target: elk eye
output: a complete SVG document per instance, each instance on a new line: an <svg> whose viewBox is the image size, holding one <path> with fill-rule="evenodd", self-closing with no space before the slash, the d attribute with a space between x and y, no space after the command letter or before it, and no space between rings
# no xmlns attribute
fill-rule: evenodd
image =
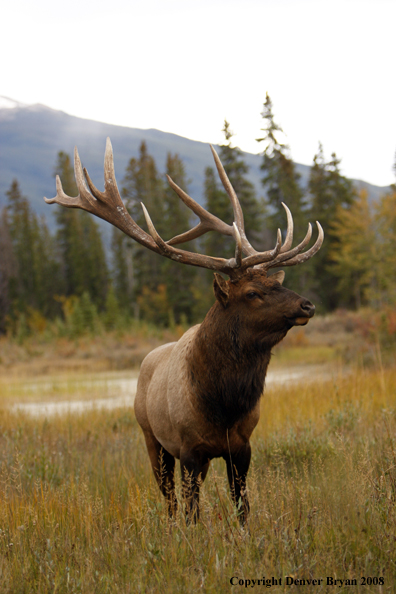
<svg viewBox="0 0 396 594"><path fill-rule="evenodd" d="M250 300L252 300L260 296L255 292L251 292L247 294L247 298Z"/></svg>

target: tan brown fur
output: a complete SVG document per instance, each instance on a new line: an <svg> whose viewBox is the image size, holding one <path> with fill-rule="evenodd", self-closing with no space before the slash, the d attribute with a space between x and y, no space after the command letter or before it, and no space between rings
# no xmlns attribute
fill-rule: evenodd
<svg viewBox="0 0 396 594"><path fill-rule="evenodd" d="M157 348L145 358L141 369L135 403L136 418L143 429L153 469L161 489L168 500L170 513L174 513L176 506L174 487L174 459L180 459L183 478L186 472L191 475L190 488L185 488L188 515L198 516L199 477L204 480L211 458L222 457L226 460L231 489L236 503L241 496L243 501L241 519L245 519L248 509L245 485L250 458L250 437L259 419L260 398L272 349L294 324L294 320L302 318L307 321L313 315L314 307L305 299L281 286L276 277L268 277L261 270L249 270L240 280L232 281L216 278L214 282L216 301L203 322L187 331L179 341Z"/></svg>

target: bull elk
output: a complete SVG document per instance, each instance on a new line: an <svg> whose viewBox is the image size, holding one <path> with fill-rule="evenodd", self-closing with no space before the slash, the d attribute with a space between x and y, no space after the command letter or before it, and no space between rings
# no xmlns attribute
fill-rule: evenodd
<svg viewBox="0 0 396 594"><path fill-rule="evenodd" d="M245 235L243 214L239 201L215 150L211 148L219 176L232 204L234 215L234 225L227 224L200 206L168 177L169 184L181 199L200 219L198 225L166 242L159 236L144 205L143 209L150 235L141 229L130 216L122 201L116 184L111 143L107 138L104 166L105 176L104 193L94 186L75 149L75 175L79 193L77 197L68 197L63 191L59 176L56 181L57 196L45 201L73 208L81 208L109 222L150 250L177 262L213 270L215 301L202 323L189 329L178 342L170 343L153 350L142 362L135 401L136 417L143 431L152 467L160 489L167 501L169 515L174 517L177 507L174 474L176 458L180 460L182 479L182 491L188 521L196 521L199 514L199 488L208 471L210 461L218 456L225 459L232 498L239 510L240 522L245 523L249 509L246 481L251 456L250 437L259 419L261 397L272 348L284 338L290 328L297 325L305 325L314 314L315 308L308 300L282 286L284 271L267 276L268 269L281 266L292 266L305 262L320 249L325 234L317 221L318 238L312 247L304 252L312 236L311 223L303 241L293 249L293 220L289 209L283 204L287 217L287 231L284 243L279 229L275 247L270 251L256 252ZM173 246L199 237L210 230L235 238L235 257L228 259L186 251ZM227 275L230 280L225 280L219 273Z"/></svg>

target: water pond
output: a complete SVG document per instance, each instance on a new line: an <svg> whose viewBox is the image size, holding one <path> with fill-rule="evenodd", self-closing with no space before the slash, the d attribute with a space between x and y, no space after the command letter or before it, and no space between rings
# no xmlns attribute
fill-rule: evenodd
<svg viewBox="0 0 396 594"><path fill-rule="evenodd" d="M79 413L94 409L110 409L133 406L138 377L138 372L118 372L116 373L97 373L91 376L59 376L30 379L24 379L0 382L0 400L13 411L22 411L33 416L47 416ZM278 385L330 379L336 371L324 366L313 365L291 368L277 368L269 370L266 380L266 387L270 388Z"/></svg>

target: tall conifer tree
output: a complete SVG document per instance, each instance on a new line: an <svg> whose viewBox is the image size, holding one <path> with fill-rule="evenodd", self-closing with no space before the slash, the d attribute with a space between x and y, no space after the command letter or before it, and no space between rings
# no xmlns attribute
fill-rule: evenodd
<svg viewBox="0 0 396 594"><path fill-rule="evenodd" d="M11 304L10 299L10 282L12 278L17 276L17 263L14 255L8 218L7 208L3 208L0 214L0 294L0 334L4 333L6 329L6 319L10 312L10 308Z"/></svg>
<svg viewBox="0 0 396 594"><path fill-rule="evenodd" d="M28 199L21 193L18 183L15 179L6 194L8 199L7 207L9 232L11 240L13 256L15 263L15 273L11 277L9 283L9 291L14 317L33 309L40 312L44 316L53 316L59 308L53 297L61 291L60 269L59 264L54 255L56 251L44 219L39 219L31 209Z"/></svg>
<svg viewBox="0 0 396 594"><path fill-rule="evenodd" d="M198 270L194 267L181 265L166 258L163 263L163 274L170 306L172 319L179 322L184 318L190 322L192 321L192 303L193 299L192 286ZM173 237L187 231L191 226L191 210L187 208L167 182L166 180L164 186L164 224L167 238ZM179 155L168 153L166 164L166 173L181 188L188 192L188 184L184 164ZM177 247L194 251L194 242L189 242L188 246L180 243Z"/></svg>
<svg viewBox="0 0 396 594"><path fill-rule="evenodd" d="M322 144L319 144L318 152L314 157L313 164L311 168L308 187L311 207L310 216L313 221L319 220L326 234L326 239L316 257L310 261L309 267L312 271L311 275L315 282L314 290L325 310L332 310L338 306L340 294L337 288L336 268L331 264L330 254L335 253L340 233L333 234L332 227L337 213L350 209L356 197L352 182L342 175L339 167L340 161L333 152L329 162L325 161Z"/></svg>
<svg viewBox="0 0 396 594"><path fill-rule="evenodd" d="M56 213L56 218L58 227L57 239L62 259L66 295L73 295L82 296L86 291L92 300L99 308L103 308L106 297L108 282L108 269L99 226L91 215L78 209L70 209L58 207ZM65 193L71 196L76 196L78 192L74 179L74 174L69 155L61 150L58 154L55 172L60 176Z"/></svg>
<svg viewBox="0 0 396 594"><path fill-rule="evenodd" d="M111 244L112 258L112 279L115 296L121 309L128 312L134 311L133 288L133 269L132 246L126 235L118 229L113 226Z"/></svg>
<svg viewBox="0 0 396 594"><path fill-rule="evenodd" d="M229 122L225 119L222 131L225 137L225 143L220 146L220 151L219 155L225 170L230 181L242 206L244 217L246 233L249 240L254 242L254 238L258 239L258 232L262 232L263 220L263 205L260 205L256 197L254 186L247 178L249 168L243 159L242 152L238 147L232 146L232 138L235 134L231 131Z"/></svg>
<svg viewBox="0 0 396 594"><path fill-rule="evenodd" d="M122 196L133 218L140 227L147 230L147 226L141 206L141 202L145 205L159 234L165 238L167 231L164 225L164 210L163 195L164 191L163 182L158 172L154 159L148 152L146 144L143 140L139 149L139 158L130 158L122 184ZM158 255L137 243L126 240L129 244L133 254L134 288L135 296L142 295L144 286L150 291L155 291L163 281L162 269L163 265L162 260Z"/></svg>
<svg viewBox="0 0 396 594"><path fill-rule="evenodd" d="M217 174L212 167L205 168L204 191L206 208L209 212L216 216L228 224L232 224L233 220L233 210L228 195L219 185ZM225 236L217 232L211 231L204 236L203 243L205 252L211 256L228 258L233 256L235 251L235 243L231 237Z"/></svg>
<svg viewBox="0 0 396 594"><path fill-rule="evenodd" d="M267 92L262 115L265 124L262 130L265 134L256 141L264 144L263 157L261 168L263 172L262 184L266 191L269 215L266 220L266 227L270 229L274 238L278 228L285 231L285 212L281 204L283 202L288 206L292 213L294 224L294 234L295 240L294 245L301 240L306 232L306 217L304 210L306 206L303 192L299 184L300 175L296 172L294 163L290 157L290 148L281 141L282 129L275 121L272 102ZM286 284L292 286L298 291L308 295L310 279L307 266L304 267L293 267L287 270L286 279Z"/></svg>
<svg viewBox="0 0 396 594"><path fill-rule="evenodd" d="M277 228L285 229L285 214L281 202L285 203L290 209L293 215L296 233L298 237L306 231L305 218L303 211L305 206L303 192L299 185L300 175L296 172L294 164L290 157L290 151L289 146L281 142L280 138L283 132L282 128L276 123L274 118L272 102L267 92L262 115L265 124L262 130L265 134L256 141L264 144L262 167L263 174L262 183L267 193L267 199L273 213L268 218L268 225L276 232Z"/></svg>

